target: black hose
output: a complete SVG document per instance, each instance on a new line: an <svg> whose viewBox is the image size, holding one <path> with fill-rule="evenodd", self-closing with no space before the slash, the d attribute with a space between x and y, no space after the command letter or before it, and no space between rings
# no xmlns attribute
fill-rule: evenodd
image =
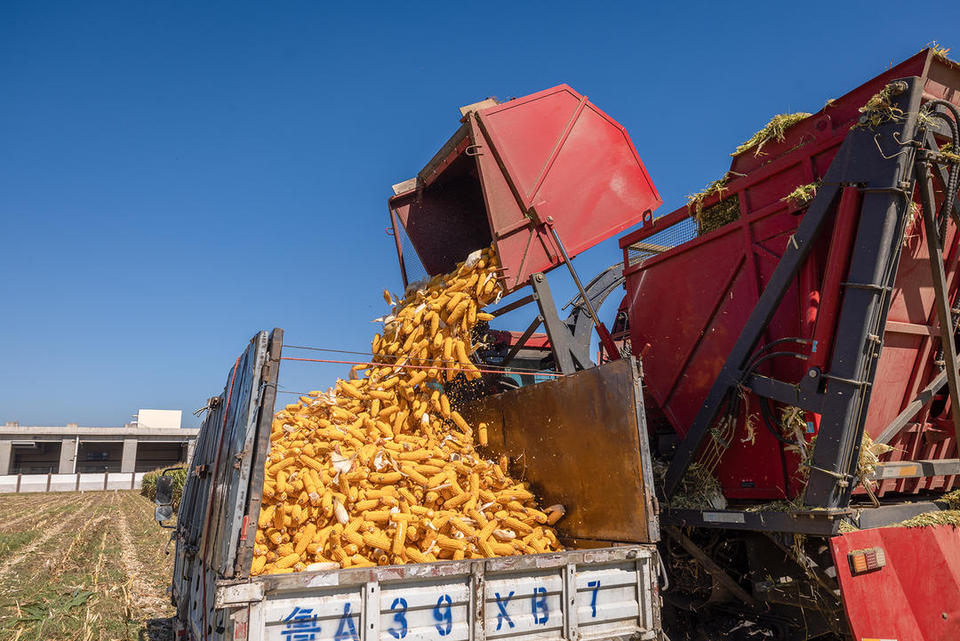
<svg viewBox="0 0 960 641"><path fill-rule="evenodd" d="M776 421L771 409L769 406L770 399L760 397L760 405L762 417L764 424L773 436L783 444L792 446L797 444L785 438L776 426Z"/></svg>
<svg viewBox="0 0 960 641"><path fill-rule="evenodd" d="M751 375L752 375L759 365L764 361L783 356L790 356L802 360L807 360L810 356L794 352L782 351L780 352L774 352L765 354L754 359L745 371L742 380L746 380Z"/></svg>
<svg viewBox="0 0 960 641"><path fill-rule="evenodd" d="M783 343L790 342L801 344L811 344L815 341L811 339L805 339L797 337L787 337L783 338L777 339L766 344L757 349L754 355L754 359L763 353L775 346ZM746 369L750 369L750 364L749 362Z"/></svg>
<svg viewBox="0 0 960 641"><path fill-rule="evenodd" d="M960 121L960 112L954 104L941 99L936 99L926 102L924 107L931 115L939 118L947 124L951 131L954 153L960 153L960 130L957 125ZM951 215L956 197L957 191L960 186L960 164L953 163L945 186L946 191L940 214L940 235L942 240L945 234L947 216ZM942 106L953 114L953 120L945 114L932 109L937 106Z"/></svg>

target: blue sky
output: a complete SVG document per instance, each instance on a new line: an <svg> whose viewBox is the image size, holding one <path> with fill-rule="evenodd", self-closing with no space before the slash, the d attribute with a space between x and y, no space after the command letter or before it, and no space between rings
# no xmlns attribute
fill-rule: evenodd
<svg viewBox="0 0 960 641"><path fill-rule="evenodd" d="M329 3L292 1L281 3L12 3L0 3L0 306L0 365L0 420L32 424L120 425L140 407L184 409L186 425L196 424L189 413L222 388L227 371L249 338L260 328L284 327L289 343L363 351L377 327L369 321L383 313L382 289L400 285L392 239L384 234L390 185L414 175L458 126L458 107L489 96L520 96L566 81L626 126L664 200L660 215L682 205L686 196L728 169L729 152L776 113L819 109L827 99L850 89L934 40L959 47L960 4L942 3L917 20L903 21L903 4L891 3L663 3ZM294 391L327 387L346 366L284 363L281 384ZM620 257L613 239L578 258L578 269L586 279ZM558 300L572 293L565 273L553 278Z"/></svg>

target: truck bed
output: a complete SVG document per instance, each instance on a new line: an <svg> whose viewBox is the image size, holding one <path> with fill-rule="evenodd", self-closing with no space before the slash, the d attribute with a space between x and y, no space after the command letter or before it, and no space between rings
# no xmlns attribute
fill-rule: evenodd
<svg viewBox="0 0 960 641"><path fill-rule="evenodd" d="M389 566L249 576L282 346L282 329L257 333L229 371L223 394L211 400L190 468L173 536L177 546L171 596L177 608L176 631L185 639L210 641L275 639L285 641L395 639L479 641L484 638L541 639L657 638L660 630L657 542L659 537L638 367L632 359L624 359L566 377L480 399L464 409L490 425L490 447L524 461L522 474L544 501L565 504L568 512L556 528L562 542L573 549L555 553Z"/></svg>

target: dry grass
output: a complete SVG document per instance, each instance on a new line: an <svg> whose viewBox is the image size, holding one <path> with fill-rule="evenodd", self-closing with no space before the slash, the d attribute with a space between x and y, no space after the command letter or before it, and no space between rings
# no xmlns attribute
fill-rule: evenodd
<svg viewBox="0 0 960 641"><path fill-rule="evenodd" d="M872 129L888 121L900 121L905 115L904 111L893 105L893 88L889 84L880 91L872 96L859 111L862 115L854 128L863 127Z"/></svg>
<svg viewBox="0 0 960 641"><path fill-rule="evenodd" d="M943 47L938 41L934 40L927 44L924 48L926 49L930 49L934 56L942 60L949 60L949 54L951 50L949 47Z"/></svg>
<svg viewBox="0 0 960 641"><path fill-rule="evenodd" d="M901 527L906 527L910 528L917 527L926 527L942 525L949 525L955 527L960 526L960 511L953 510L936 511L926 512L894 525Z"/></svg>
<svg viewBox="0 0 960 641"><path fill-rule="evenodd" d="M718 480L711 472L698 463L693 463L687 471L670 501L669 506L676 509L726 509L727 503ZM661 495L668 466L663 462L658 461L654 465L654 476Z"/></svg>
<svg viewBox="0 0 960 641"><path fill-rule="evenodd" d="M721 227L740 218L741 214L739 206L739 199L735 196L723 197L730 174L726 173L722 178L712 182L699 192L687 196L687 203L688 209L693 215L697 223L698 235L702 235ZM704 207L704 202L714 196L718 196L722 199L709 207Z"/></svg>
<svg viewBox="0 0 960 641"><path fill-rule="evenodd" d="M802 208L814 199L820 185L819 181L799 186L781 200L789 203L798 208Z"/></svg>
<svg viewBox="0 0 960 641"><path fill-rule="evenodd" d="M753 135L750 139L738 146L732 156L737 156L753 148L755 157L762 155L762 147L770 141L779 142L785 141L785 133L787 129L811 115L805 111L791 114L777 114L760 130Z"/></svg>
<svg viewBox="0 0 960 641"><path fill-rule="evenodd" d="M165 592L172 573L173 558L162 553L170 531L157 528L152 519L153 505L135 492L130 491L17 495L0 495L0 638L21 641L81 640L86 641L172 641L168 619L174 613Z"/></svg>

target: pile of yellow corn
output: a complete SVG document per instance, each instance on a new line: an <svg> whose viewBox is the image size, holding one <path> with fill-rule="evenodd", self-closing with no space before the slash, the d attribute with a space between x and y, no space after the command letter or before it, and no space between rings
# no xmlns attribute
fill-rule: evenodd
<svg viewBox="0 0 960 641"><path fill-rule="evenodd" d="M251 574L281 573L320 568L382 565L545 552L561 549L551 526L564 514L561 505L539 511L528 485L509 478L505 456L498 463L484 458L474 447L487 445L486 424L478 424L476 433L451 404L441 385L461 374L469 381L482 376L468 356L473 352L472 331L477 322L493 318L479 310L499 296L496 254L491 249L475 252L453 272L409 288L403 300L395 304L388 291L384 294L394 313L384 319L384 333L372 340L373 364L354 366L349 381L340 380L329 392L313 392L276 414L273 424Z"/></svg>

